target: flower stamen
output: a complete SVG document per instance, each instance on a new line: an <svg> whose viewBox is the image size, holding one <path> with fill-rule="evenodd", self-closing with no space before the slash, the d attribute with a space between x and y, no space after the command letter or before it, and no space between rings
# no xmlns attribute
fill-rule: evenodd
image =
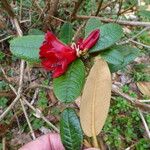
<svg viewBox="0 0 150 150"><path fill-rule="evenodd" d="M77 43L72 43L71 48L75 49L76 51L77 58L78 57L80 57L82 52L81 51L79 48L79 45L75 44Z"/></svg>

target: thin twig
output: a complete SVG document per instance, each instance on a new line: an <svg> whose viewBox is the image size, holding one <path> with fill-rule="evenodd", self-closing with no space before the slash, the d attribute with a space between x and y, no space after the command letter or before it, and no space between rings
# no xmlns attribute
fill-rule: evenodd
<svg viewBox="0 0 150 150"><path fill-rule="evenodd" d="M0 116L0 123L2 120L9 112L14 106L16 103L20 98L20 94L17 95L17 96L13 101L6 109Z"/></svg>
<svg viewBox="0 0 150 150"><path fill-rule="evenodd" d="M9 112L14 106L16 103L20 98L20 94L17 95L17 96L13 101L6 109L0 116L0 121L2 121L2 120Z"/></svg>
<svg viewBox="0 0 150 150"><path fill-rule="evenodd" d="M132 9L135 5L135 4L126 9L120 12L119 15L123 14L128 11Z"/></svg>
<svg viewBox="0 0 150 150"><path fill-rule="evenodd" d="M24 20L20 20L20 24L27 22L31 22L31 19L28 19Z"/></svg>
<svg viewBox="0 0 150 150"><path fill-rule="evenodd" d="M31 76L29 63L27 63L27 67L26 67L28 79L31 84Z"/></svg>
<svg viewBox="0 0 150 150"><path fill-rule="evenodd" d="M50 122L49 122L47 118L43 116L43 114L39 111L37 111L39 110L35 108L24 98L23 97L24 102L36 113L38 113L41 118L52 128L57 132L59 133L59 129L56 127Z"/></svg>
<svg viewBox="0 0 150 150"><path fill-rule="evenodd" d="M17 115L15 111L16 110L13 110L15 118L16 118L17 124L19 129L19 133L21 133L21 126Z"/></svg>
<svg viewBox="0 0 150 150"><path fill-rule="evenodd" d="M145 128L145 130L149 139L150 139L150 131L148 127L147 123L140 109L138 109L141 119Z"/></svg>
<svg viewBox="0 0 150 150"><path fill-rule="evenodd" d="M142 120L144 126L149 139L150 139L150 132L147 124L143 115L141 111L141 107L142 109L143 110L142 106L143 107L139 101L131 97L126 94L125 94L118 90L118 89L114 84L112 87L112 91L116 93L130 102L132 103L130 104L135 104L133 105L138 107L138 109L139 113ZM150 112L150 105L144 105L144 108L146 106L147 107L146 110L148 108Z"/></svg>
<svg viewBox="0 0 150 150"><path fill-rule="evenodd" d="M139 102L143 102L147 103L150 102L150 100L139 100Z"/></svg>
<svg viewBox="0 0 150 150"><path fill-rule="evenodd" d="M31 136L32 134L33 139L35 139L35 136L30 122L26 111L23 103L21 99L20 100L20 96L22 92L23 79L24 73L25 61L23 60L21 60L20 69L20 74L19 87L17 92L14 93L18 95L17 96L15 100L11 103L10 107L7 108L7 112L6 110L5 113L4 112L2 118L8 111L8 110L12 108L13 106L18 100L19 99L23 110L24 114L30 130L31 132ZM12 21L15 27L17 33L19 37L22 37L23 34L21 28L20 28L18 20L14 17L13 17ZM9 9L11 10L11 7L8 3L9 8L10 7Z"/></svg>
<svg viewBox="0 0 150 150"><path fill-rule="evenodd" d="M134 40L135 39L139 36L144 32L150 29L150 27L145 27L145 28L132 37L126 40L119 43L118 44L120 45L125 44L129 42L131 41L129 40Z"/></svg>
<svg viewBox="0 0 150 150"><path fill-rule="evenodd" d="M66 21L63 20L57 17L51 15L52 18L61 22L65 23Z"/></svg>
<svg viewBox="0 0 150 150"><path fill-rule="evenodd" d="M49 86L44 85L35 83L33 85L33 83L30 85L29 86L24 92L28 91L29 89L40 88L44 88L50 90L54 89L53 88Z"/></svg>
<svg viewBox="0 0 150 150"><path fill-rule="evenodd" d="M115 21L117 20L111 19L107 19L102 17L92 16L87 16L82 15L74 17L77 19L86 19L95 18L99 19L103 22L109 22L107 23L111 22L115 22L116 21L116 23L123 25L134 26L139 26L150 27L150 22L145 22L133 21L119 20Z"/></svg>
<svg viewBox="0 0 150 150"><path fill-rule="evenodd" d="M0 68L2 72L5 79L10 83L10 81L5 72L1 65L0 64Z"/></svg>
<svg viewBox="0 0 150 150"><path fill-rule="evenodd" d="M38 112L41 118L52 128L57 132L59 133L59 129L56 127L50 122L48 120L45 116L44 118L44 115L30 104L24 97L22 98L25 103L36 113ZM9 85L13 92L17 95L17 92L15 88L10 84Z"/></svg>
<svg viewBox="0 0 150 150"><path fill-rule="evenodd" d="M20 28L18 20L15 18L13 19L12 20L14 25L16 29L16 31L19 37L20 35L20 38L23 34L21 28Z"/></svg>
<svg viewBox="0 0 150 150"><path fill-rule="evenodd" d="M22 91L22 87L23 81L24 71L25 61L23 60L21 60L20 69L20 76L19 85L18 92L16 93L20 94Z"/></svg>
<svg viewBox="0 0 150 150"><path fill-rule="evenodd" d="M119 0L119 9L117 13L117 20L119 18L120 14L122 8L123 0Z"/></svg>
<svg viewBox="0 0 150 150"><path fill-rule="evenodd" d="M144 47L150 49L150 46L144 44L133 40L130 40L130 42L131 42Z"/></svg>
<svg viewBox="0 0 150 150"><path fill-rule="evenodd" d="M2 140L2 146L3 146L2 150L6 150L6 137L3 137Z"/></svg>
<svg viewBox="0 0 150 150"><path fill-rule="evenodd" d="M113 84L112 87L112 92L113 92L118 95L124 98L128 101L134 106L138 108L143 111L148 112L150 112L150 105L143 103L142 103L138 100L134 98L133 98L126 94L122 92L121 92L117 86Z"/></svg>
<svg viewBox="0 0 150 150"><path fill-rule="evenodd" d="M20 69L20 74L19 87L17 93L17 95L20 95L22 93L23 79L24 73L25 61L23 60L21 60ZM21 108L22 106L23 112L24 114L28 125L31 133L32 138L35 139L36 139L34 132L29 119L23 103L21 99L20 100L20 96L19 99L21 104ZM20 37L23 35L22 31L20 27L17 19L15 17L13 20L14 22L14 26L15 24L16 30L17 32Z"/></svg>
<svg viewBox="0 0 150 150"><path fill-rule="evenodd" d="M22 0L20 0L20 5L19 16L19 20L21 20L22 16Z"/></svg>
<svg viewBox="0 0 150 150"><path fill-rule="evenodd" d="M23 111L24 114L28 125L31 133L32 138L35 140L36 138L32 127L28 116L26 110L22 101L22 99L20 99L20 101Z"/></svg>
<svg viewBox="0 0 150 150"><path fill-rule="evenodd" d="M12 37L14 36L10 35L0 40L0 43L11 38Z"/></svg>
<svg viewBox="0 0 150 150"><path fill-rule="evenodd" d="M39 92L39 88L36 88L32 99L30 103L32 105L33 105L36 99Z"/></svg>

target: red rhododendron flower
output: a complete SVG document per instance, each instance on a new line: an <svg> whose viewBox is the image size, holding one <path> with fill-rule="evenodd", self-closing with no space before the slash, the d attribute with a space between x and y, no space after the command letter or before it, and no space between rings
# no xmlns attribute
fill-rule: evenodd
<svg viewBox="0 0 150 150"><path fill-rule="evenodd" d="M68 65L69 64L77 58L76 51L76 50L60 42L55 35L54 36L51 32L47 32L45 38L45 40L40 48L40 57L42 65L46 70L52 71L52 77L54 78L58 77L64 73L67 69Z"/></svg>
<svg viewBox="0 0 150 150"><path fill-rule="evenodd" d="M99 30L94 30L94 31L90 33L90 34L85 40L81 39L76 44L74 43L71 47L67 45L64 44L57 39L57 37L50 32L47 32L45 36L45 39L41 47L40 48L40 53L39 53L42 65L46 70L51 71L52 71L52 77L55 78L60 76L64 73L65 73L67 69L69 64L71 63L84 52L94 46L99 38L100 32Z"/></svg>

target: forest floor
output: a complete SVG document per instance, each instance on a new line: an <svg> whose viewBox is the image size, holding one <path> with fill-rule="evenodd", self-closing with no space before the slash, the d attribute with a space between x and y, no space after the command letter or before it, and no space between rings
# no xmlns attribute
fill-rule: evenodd
<svg viewBox="0 0 150 150"><path fill-rule="evenodd" d="M48 30L58 33L62 24L72 16L73 18L72 23L75 30L81 29L80 35L84 34L82 28L86 22L86 16L98 16L107 19L108 23L110 18L114 20L120 19L125 20L126 24L120 23L122 25L125 35L121 41L140 49L140 56L137 58L130 64L124 68L112 74L112 83L118 87L120 92L113 90L108 117L99 137L104 150L108 149L111 150L150 150L150 2L149 0L141 1L140 2L135 0L121 1L120 0L112 1L102 0L101 6L94 0L89 0L82 2L85 4L78 5L68 0L60 0L58 4L54 4L54 10L49 8L49 4L48 1L20 0L9 0L14 12L20 23L20 27L24 35L34 35L43 34ZM51 123L59 128L60 115L62 111L66 106L58 101L53 92L52 85L52 80L47 72L38 64L34 65L27 62L24 65L24 72L21 74L22 61L12 54L9 47L9 41L17 35L15 27L12 20L12 15L8 8L4 6L0 3L0 31L0 150L9 149L14 150L32 140L34 136L37 137L50 132L55 132L50 126ZM16 93L19 87L22 87L22 95L27 103L16 100ZM140 22L141 24L130 25L130 22ZM76 102L72 105L78 109L78 102ZM148 25L142 25L143 21L149 23ZM39 114L39 111L42 112L42 118ZM14 102L15 104L12 108L11 104Z"/></svg>

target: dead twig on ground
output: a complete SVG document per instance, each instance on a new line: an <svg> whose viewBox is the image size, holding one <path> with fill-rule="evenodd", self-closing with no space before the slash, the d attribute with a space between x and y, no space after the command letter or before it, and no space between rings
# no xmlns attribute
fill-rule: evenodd
<svg viewBox="0 0 150 150"><path fill-rule="evenodd" d="M139 100L139 102L143 102L147 103L150 102L150 100Z"/></svg>
<svg viewBox="0 0 150 150"><path fill-rule="evenodd" d="M146 22L134 21L118 20L117 21L113 19L108 19L101 17L93 16L89 16L82 15L74 17L77 19L86 19L95 18L100 19L100 21L109 23L110 22L115 22L122 25L133 26L150 27L150 22Z"/></svg>
<svg viewBox="0 0 150 150"><path fill-rule="evenodd" d="M150 139L150 131L146 121L143 115L143 114L140 109L138 109L141 119L145 128L145 130L149 139Z"/></svg>
<svg viewBox="0 0 150 150"><path fill-rule="evenodd" d="M32 105L33 105L37 97L39 92L39 88L36 88L32 99L30 103Z"/></svg>
<svg viewBox="0 0 150 150"><path fill-rule="evenodd" d="M36 139L34 132L32 127L27 113L23 103L21 98L20 101L23 111L24 114L28 125L31 133L32 138L35 139Z"/></svg>
<svg viewBox="0 0 150 150"><path fill-rule="evenodd" d="M120 45L125 44L129 42L130 42L130 41L135 39L139 36L144 32L148 30L150 30L150 27L145 27L145 28L132 37L126 40L119 43L118 44Z"/></svg>
<svg viewBox="0 0 150 150"><path fill-rule="evenodd" d="M59 129L56 127L50 122L49 121L45 116L44 118L44 115L37 109L32 106L32 104L31 104L23 97L24 98L18 97L21 98L29 107L30 108L36 113L38 113L41 118L52 128L57 132L59 133ZM6 108L9 110L5 110L7 111L3 113L0 117L0 121L4 118L7 113L9 112L16 103L18 100L18 99L14 101L10 104L13 106L8 106L11 108ZM17 92L15 88L10 84L9 85L10 87L13 92L17 95ZM4 73L6 78L8 77L6 75L5 72ZM4 116L2 116L3 114Z"/></svg>
<svg viewBox="0 0 150 150"><path fill-rule="evenodd" d="M127 100L133 105L137 107L141 118L144 126L145 128L145 130L147 134L149 139L150 139L150 131L147 124L145 119L142 113L142 111L146 111L150 112L150 105L146 104L143 105L143 104L136 99L133 98L128 95L123 93L120 91L119 90L117 86L113 85L112 87L112 91L118 95L126 99Z"/></svg>
<svg viewBox="0 0 150 150"><path fill-rule="evenodd" d="M17 96L13 101L6 109L0 116L0 121L2 121L2 120L10 111L14 106L18 100L19 100L21 95L19 93Z"/></svg>
<svg viewBox="0 0 150 150"><path fill-rule="evenodd" d="M126 94L120 91L118 87L116 85L112 85L112 92L113 92L118 95L124 98L128 101L134 106L138 108L143 111L148 112L150 112L150 105L148 104L141 103L140 101L134 98L133 98Z"/></svg>
<svg viewBox="0 0 150 150"><path fill-rule="evenodd" d="M121 15L129 11L130 9L132 12L133 7L135 7L135 4L126 9L120 12L119 15Z"/></svg>
<svg viewBox="0 0 150 150"><path fill-rule="evenodd" d="M23 112L25 116L27 122L33 138L33 139L37 138L35 136L30 122L26 111L23 103L21 99L19 98L21 98L23 83L24 69L25 65L25 61L23 60L21 60L20 67L20 74L19 87L16 93L14 94L16 94L16 98L6 110L8 111L6 111L2 114L1 119L7 114L10 109L12 109L12 108L17 101L20 100L21 106L23 110ZM12 22L16 30L18 36L21 37L22 37L23 34L21 28L20 28L18 20L14 17L16 16L11 14L13 13L10 14L11 10L12 10L10 5L8 4L10 3L5 3L7 4L6 6L4 5L6 10L10 16L11 18L12 16ZM6 0L5 2L7 2ZM7 5L7 9L6 7Z"/></svg>
<svg viewBox="0 0 150 150"><path fill-rule="evenodd" d="M29 86L25 91L25 92L29 90L30 89L40 88L44 88L49 90L54 89L52 87L40 84L34 83L30 84Z"/></svg>
<svg viewBox="0 0 150 150"><path fill-rule="evenodd" d="M14 36L10 35L0 40L0 44L1 43L4 41L9 39L13 37Z"/></svg>
<svg viewBox="0 0 150 150"><path fill-rule="evenodd" d="M139 45L146 48L150 49L150 46L143 44L143 43L132 40L129 41L137 45Z"/></svg>
<svg viewBox="0 0 150 150"><path fill-rule="evenodd" d="M4 136L2 139L2 146L3 144L2 150L6 150L6 138Z"/></svg>
<svg viewBox="0 0 150 150"><path fill-rule="evenodd" d="M43 116L43 115L39 110L35 108L24 98L23 99L24 101L36 114L37 112L40 117L41 118L52 128L57 132L59 133L59 129L52 124L53 123L49 122L47 118Z"/></svg>

